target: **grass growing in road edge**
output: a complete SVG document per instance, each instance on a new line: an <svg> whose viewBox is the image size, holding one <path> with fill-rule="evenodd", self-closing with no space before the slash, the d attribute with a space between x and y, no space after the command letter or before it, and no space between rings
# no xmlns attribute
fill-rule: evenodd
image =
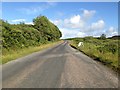
<svg viewBox="0 0 120 90"><path fill-rule="evenodd" d="M118 44L118 41L112 40L107 40L106 42L95 39L95 40L90 40L92 41L88 40L87 42L81 39L82 40L78 39L76 40L71 40L71 46L76 49L77 49L90 57L97 61L99 61L103 63L103 64L108 66L116 71L119 71L118 58L119 58L118 55L119 52L117 50L114 54L111 52L107 51L105 50L107 49L103 50L104 51L106 52L100 52L99 47L102 47L106 45L106 44L110 45L111 42L115 44L115 43ZM80 41L84 42L84 47L80 46L82 47L79 47L77 46ZM95 41L95 43L93 42Z"/></svg>
<svg viewBox="0 0 120 90"><path fill-rule="evenodd" d="M26 48L19 49L15 50L5 51L6 52L2 51L4 52L2 56L2 64L4 64L12 60L14 60L21 57L25 56L34 52L36 52L50 47L58 44L59 43L63 42L62 41L58 41L56 42L51 42L47 44L39 45L41 46L34 46L33 48L33 46Z"/></svg>

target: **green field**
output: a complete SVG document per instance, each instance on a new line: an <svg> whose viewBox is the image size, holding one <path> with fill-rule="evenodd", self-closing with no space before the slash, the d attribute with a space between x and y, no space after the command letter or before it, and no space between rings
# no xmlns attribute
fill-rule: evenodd
<svg viewBox="0 0 120 90"><path fill-rule="evenodd" d="M86 37L84 38L77 38L69 39L72 47L73 47L79 50L92 58L97 61L99 61L103 63L103 64L108 66L115 70L116 72L118 69L118 65L119 67L118 62L118 52L119 54L118 49L119 48L118 43L120 43L116 38L116 40L112 39L106 39L104 40L91 37ZM81 42L85 43L84 44L84 46L82 46L78 47L78 43Z"/></svg>

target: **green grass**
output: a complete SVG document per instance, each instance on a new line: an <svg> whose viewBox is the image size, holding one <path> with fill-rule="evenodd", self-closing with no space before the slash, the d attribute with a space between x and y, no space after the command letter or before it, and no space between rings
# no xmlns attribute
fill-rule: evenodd
<svg viewBox="0 0 120 90"><path fill-rule="evenodd" d="M82 52L95 60L102 62L103 64L108 66L116 71L118 70L118 40L107 39L105 40L93 39L89 39L86 41L83 39L74 39L70 40L71 42L71 46L72 46L77 49L81 51ZM109 45L112 46L110 45L115 44L117 48L116 49L115 53L114 53L106 49L108 48L113 49L114 47L109 48L111 47L107 46L109 47L105 47L105 45ZM77 46L80 41L84 42L84 47L82 46L79 47ZM99 48L98 50L99 47L103 47L105 48L101 48L103 49L101 50L105 52L100 52Z"/></svg>
<svg viewBox="0 0 120 90"><path fill-rule="evenodd" d="M56 41L58 42L53 42L46 44L45 44L38 46L33 47L33 46L26 48L25 48L14 50L6 51L8 50L3 50L2 61L1 63L4 64L12 60L14 60L21 57L25 56L34 52L35 52L48 48L57 44L63 41Z"/></svg>

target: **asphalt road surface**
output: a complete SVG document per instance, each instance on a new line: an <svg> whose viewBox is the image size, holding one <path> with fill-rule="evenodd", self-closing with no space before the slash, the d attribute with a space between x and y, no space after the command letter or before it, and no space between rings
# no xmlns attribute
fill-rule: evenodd
<svg viewBox="0 0 120 90"><path fill-rule="evenodd" d="M80 52L70 47L67 41L65 41L51 48L41 51L37 52L32 54L18 59L10 62L3 65L2 70L2 84L3 88L117 88L118 86L118 80L117 75L105 66L93 60L87 56Z"/></svg>

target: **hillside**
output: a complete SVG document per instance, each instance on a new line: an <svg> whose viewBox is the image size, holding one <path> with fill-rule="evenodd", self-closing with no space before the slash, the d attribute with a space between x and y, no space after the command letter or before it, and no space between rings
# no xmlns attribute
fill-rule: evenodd
<svg viewBox="0 0 120 90"><path fill-rule="evenodd" d="M109 39L120 39L120 35L115 36L109 37Z"/></svg>

